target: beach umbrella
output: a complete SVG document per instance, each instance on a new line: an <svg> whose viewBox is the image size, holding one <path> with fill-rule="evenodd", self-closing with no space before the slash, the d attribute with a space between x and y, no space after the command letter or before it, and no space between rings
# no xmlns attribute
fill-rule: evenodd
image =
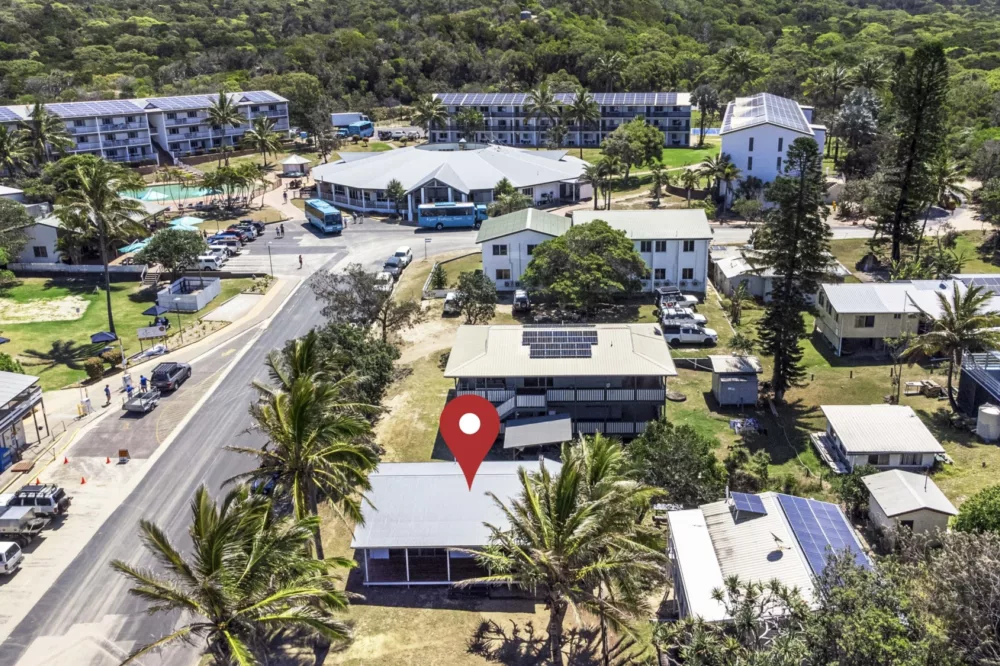
<svg viewBox="0 0 1000 666"><path fill-rule="evenodd" d="M128 253L137 251L145 247L148 243L150 239L141 239L143 240L138 240L124 247L119 249L119 252L124 253Z"/></svg>
<svg viewBox="0 0 1000 666"><path fill-rule="evenodd" d="M167 308L158 304L156 304L143 311L142 314L148 316L159 316L171 311Z"/></svg>
<svg viewBox="0 0 1000 666"><path fill-rule="evenodd" d="M198 232L200 230L196 227L184 224L172 224L171 229L175 230L188 231Z"/></svg>
<svg viewBox="0 0 1000 666"><path fill-rule="evenodd" d="M169 222L168 224L175 227L180 226L195 226L204 223L204 219L192 216L182 216L184 217L177 218Z"/></svg>
<svg viewBox="0 0 1000 666"><path fill-rule="evenodd" d="M101 331L90 336L91 341L95 344L100 343L106 343L115 341L119 338L113 333Z"/></svg>

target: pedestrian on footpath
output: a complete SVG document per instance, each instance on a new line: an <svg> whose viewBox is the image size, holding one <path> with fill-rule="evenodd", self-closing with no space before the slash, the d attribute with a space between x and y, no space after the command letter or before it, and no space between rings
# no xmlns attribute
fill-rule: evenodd
<svg viewBox="0 0 1000 666"><path fill-rule="evenodd" d="M286 205L288 202L288 197L287 190L283 192L283 200Z"/></svg>
<svg viewBox="0 0 1000 666"><path fill-rule="evenodd" d="M303 259L302 255L299 255L298 258L299 264L299 268L300 270L303 266Z"/></svg>
<svg viewBox="0 0 1000 666"><path fill-rule="evenodd" d="M283 223L281 223L280 226L280 231L281 237L284 237L285 233L285 231Z"/></svg>
<svg viewBox="0 0 1000 666"><path fill-rule="evenodd" d="M140 387L142 392L145 393L147 390L147 379L144 375L140 375Z"/></svg>
<svg viewBox="0 0 1000 666"><path fill-rule="evenodd" d="M133 385L129 382L126 387L127 397L129 400L132 398L133 390Z"/></svg>
<svg viewBox="0 0 1000 666"><path fill-rule="evenodd" d="M110 388L108 384L106 384L104 388L104 392L106 397L106 400L105 407L110 405L111 403L111 392Z"/></svg>

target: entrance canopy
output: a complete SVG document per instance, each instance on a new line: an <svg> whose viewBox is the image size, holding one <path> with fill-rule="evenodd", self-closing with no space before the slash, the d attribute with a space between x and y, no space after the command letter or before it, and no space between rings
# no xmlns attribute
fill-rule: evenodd
<svg viewBox="0 0 1000 666"><path fill-rule="evenodd" d="M504 449L515 449L552 444L559 444L572 440L572 421L570 416L565 414L555 414L508 421L506 427Z"/></svg>

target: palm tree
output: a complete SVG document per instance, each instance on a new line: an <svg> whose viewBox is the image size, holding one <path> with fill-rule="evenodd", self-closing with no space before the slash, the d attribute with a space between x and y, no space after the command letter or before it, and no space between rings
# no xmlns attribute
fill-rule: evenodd
<svg viewBox="0 0 1000 666"><path fill-rule="evenodd" d="M721 187L722 177L731 161L731 157L725 153L706 156L699 165L698 176L707 179L715 194L716 199L721 198Z"/></svg>
<svg viewBox="0 0 1000 666"><path fill-rule="evenodd" d="M992 293L979 286L970 286L962 294L958 281L953 281L953 293L949 296L937 292L940 309L940 313L931 330L917 337L904 354L908 357L923 354L929 356L943 353L948 359L948 369L947 388L949 401L954 410L958 412L958 406L952 391L953 372L956 365L961 366L963 353L994 349L1000 346L1000 332L991 329L1000 325L1000 312L986 311L985 307L992 298Z"/></svg>
<svg viewBox="0 0 1000 666"><path fill-rule="evenodd" d="M279 630L293 628L339 643L350 639L351 628L334 615L348 607L348 596L335 586L337 579L331 570L352 568L355 562L341 558L318 560L308 556L308 545L318 521L277 515L267 497L249 495L245 487L231 491L219 505L212 501L204 485L197 490L191 504L192 520L190 531L193 548L187 559L170 541L163 529L150 520L139 521L143 545L166 573L139 568L117 559L110 565L134 584L128 593L150 603L149 613L181 611L185 624L164 637L131 652L124 665L173 643L200 639L216 664L254 665L266 658L266 640Z"/></svg>
<svg viewBox="0 0 1000 666"><path fill-rule="evenodd" d="M598 210L598 200L603 180L603 176L601 175L600 166L596 164L587 164L584 168L579 181L582 184L587 184L591 185L593 192L594 211Z"/></svg>
<svg viewBox="0 0 1000 666"><path fill-rule="evenodd" d="M206 115L213 131L218 130L223 132L220 146L225 148L225 140L224 127L229 126L236 129L246 121L246 117L240 112L238 107L231 97L224 92L220 91L216 100L212 102ZM219 165L221 165L224 156L227 167L229 163L228 155L225 150L220 150Z"/></svg>
<svg viewBox="0 0 1000 666"><path fill-rule="evenodd" d="M616 156L605 155L598 161L598 170L602 178L605 195L605 209L610 211L611 205L611 197L612 179L621 172L621 160Z"/></svg>
<svg viewBox="0 0 1000 666"><path fill-rule="evenodd" d="M719 68L725 77L736 82L732 91L735 95L741 93L748 83L758 78L764 72L757 55L742 47L734 46L723 50L718 55Z"/></svg>
<svg viewBox="0 0 1000 666"><path fill-rule="evenodd" d="M886 71L885 64L882 59L875 57L870 57L863 60L851 73L850 81L856 87L860 87L875 91L882 91L888 82L889 77Z"/></svg>
<svg viewBox="0 0 1000 666"><path fill-rule="evenodd" d="M566 109L564 115L566 122L577 125L577 141L580 151L580 158L583 159L582 133L586 126L599 122L601 117L600 108L592 96L584 91L580 91Z"/></svg>
<svg viewBox="0 0 1000 666"><path fill-rule="evenodd" d="M816 88L813 95L819 99L822 105L832 112L840 107L840 94L843 89L848 86L849 78L849 71L841 65L834 63L819 71L816 77ZM826 136L827 149L831 138L836 141L838 154L839 152L839 137L831 137L832 132Z"/></svg>
<svg viewBox="0 0 1000 666"><path fill-rule="evenodd" d="M122 195L127 192L140 190L145 185L138 174L121 166L104 160L81 165L76 168L77 187L64 193L62 197L63 206L57 209L57 216L63 210L68 217L86 218L97 231L101 259L104 269L104 277L107 305L109 332L116 334L112 311L108 251L108 239L116 239L126 235L146 234L140 222L145 210L139 201Z"/></svg>
<svg viewBox="0 0 1000 666"><path fill-rule="evenodd" d="M388 199L394 204L396 216L401 216L401 205L406 201L407 193L405 188L400 181L394 178L387 185L385 192Z"/></svg>
<svg viewBox="0 0 1000 666"><path fill-rule="evenodd" d="M414 105L414 109L413 122L418 126L422 127L429 135L432 129L445 123L448 117L448 112L441 100L435 97L427 97L417 101Z"/></svg>
<svg viewBox="0 0 1000 666"><path fill-rule="evenodd" d="M543 82L534 89L529 92L524 107L524 111L526 118L536 118L536 132L538 120L544 118L551 122L559 115L559 107L554 94L547 83Z"/></svg>
<svg viewBox="0 0 1000 666"><path fill-rule="evenodd" d="M731 160L727 160L719 174L719 178L721 182L726 184L726 196L723 203L726 208L732 198L733 188L732 183L740 178L742 172Z"/></svg>
<svg viewBox="0 0 1000 666"><path fill-rule="evenodd" d="M734 326L739 326L741 322L742 312L744 303L750 301L751 299L747 285L747 281L744 280L739 282L730 297L729 319Z"/></svg>
<svg viewBox="0 0 1000 666"><path fill-rule="evenodd" d="M651 184L652 186L651 193L657 206L659 205L661 196L661 190L665 187L670 185L670 175L659 161L654 159L650 165Z"/></svg>
<svg viewBox="0 0 1000 666"><path fill-rule="evenodd" d="M518 191L508 193L504 193L495 197L488 207L488 215L491 217L496 217L527 208L533 204L532 198Z"/></svg>
<svg viewBox="0 0 1000 666"><path fill-rule="evenodd" d="M702 177L699 172L693 169L685 169L681 174L681 185L685 188L687 195L687 204L689 208L691 204L691 191L699 186Z"/></svg>
<svg viewBox="0 0 1000 666"><path fill-rule="evenodd" d="M718 92L715 88L708 84L704 84L697 87L692 94L692 101L698 108L700 115L700 130L698 147L700 148L704 146L706 126L711 117L720 110L720 101Z"/></svg>
<svg viewBox="0 0 1000 666"><path fill-rule="evenodd" d="M930 200L926 201L925 215L915 254L915 261L919 262L922 244L932 206L936 205L942 208L950 208L961 203L964 197L970 196L970 191L964 186L965 172L961 165L950 158L949 154L945 151L941 151L927 166L929 181L932 188L930 192Z"/></svg>
<svg viewBox="0 0 1000 666"><path fill-rule="evenodd" d="M267 154L276 154L280 149L280 136L274 131L275 121L267 116L258 116L253 119L250 127L243 136L243 143L262 155L264 167L268 168Z"/></svg>
<svg viewBox="0 0 1000 666"><path fill-rule="evenodd" d="M46 162L50 160L52 150L60 151L72 145L73 141L61 119L47 110L40 102L36 102L29 113L26 120L20 121L19 127L29 148L33 154L36 167L41 162Z"/></svg>
<svg viewBox="0 0 1000 666"><path fill-rule="evenodd" d="M31 151L21 132L10 129L6 126L0 126L0 174L5 174L12 176L31 160Z"/></svg>
<svg viewBox="0 0 1000 666"><path fill-rule="evenodd" d="M268 439L268 444L262 449L231 446L227 449L260 458L260 468L234 477L229 482L257 481L262 483L275 482L276 492L290 495L295 517L317 516L320 501L330 501L341 515L357 523L363 522L360 493L370 490L368 475L377 465L377 455L362 441L370 434L371 425L363 415L378 408L371 405L356 403L346 397L358 379L352 374L333 381L319 368L316 331L311 331L306 337L296 340L288 354L268 357L270 377L278 386L254 382L261 399L250 405L251 416ZM314 542L315 557L322 559L324 555L320 534L317 529Z"/></svg>
<svg viewBox="0 0 1000 666"><path fill-rule="evenodd" d="M596 79L605 83L605 92L612 92L615 79L620 78L621 72L625 65L625 59L621 53L615 52L610 54L599 56L594 66L594 70Z"/></svg>

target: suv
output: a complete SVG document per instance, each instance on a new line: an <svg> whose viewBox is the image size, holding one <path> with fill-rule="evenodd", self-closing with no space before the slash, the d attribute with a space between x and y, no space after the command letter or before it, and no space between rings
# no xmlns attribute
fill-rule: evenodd
<svg viewBox="0 0 1000 666"><path fill-rule="evenodd" d="M264 222L256 221L251 218L244 218L239 220L239 225L251 225L254 229L257 235L262 235L267 227Z"/></svg>
<svg viewBox="0 0 1000 666"><path fill-rule="evenodd" d="M15 494L9 506L32 507L36 515L50 517L67 513L71 501L62 488L52 484L43 485L27 485Z"/></svg>
<svg viewBox="0 0 1000 666"><path fill-rule="evenodd" d="M185 381L190 378L192 373L191 366L185 363L173 362L166 362L160 364L155 367L151 375L151 386L161 390L173 390L177 388Z"/></svg>
<svg viewBox="0 0 1000 666"><path fill-rule="evenodd" d="M0 543L0 574L8 575L16 571L20 564L23 556L20 546L14 542L4 541Z"/></svg>
<svg viewBox="0 0 1000 666"><path fill-rule="evenodd" d="M677 286L664 286L655 289L656 301L657 306L662 307L673 307L674 305L695 307L699 302L696 296L682 294Z"/></svg>
<svg viewBox="0 0 1000 666"><path fill-rule="evenodd" d="M381 271L376 274L375 283L375 289L384 292L391 292L394 285L394 280L391 274L385 271Z"/></svg>
<svg viewBox="0 0 1000 666"><path fill-rule="evenodd" d="M708 346L714 346L718 341L718 335L715 330L693 323L667 322L662 325L663 336L671 346L677 346L681 344L702 344Z"/></svg>
<svg viewBox="0 0 1000 666"><path fill-rule="evenodd" d="M407 246L401 246L395 252L394 256L400 259L402 268L404 268L412 262L413 255L411 249Z"/></svg>
<svg viewBox="0 0 1000 666"><path fill-rule="evenodd" d="M677 321L681 323L693 321L696 323L704 325L707 321L707 316L695 313L690 308L684 307L663 307L660 313L662 321Z"/></svg>
<svg viewBox="0 0 1000 666"><path fill-rule="evenodd" d="M513 311L526 311L530 310L530 301L526 290L517 289L515 292L513 303Z"/></svg>
<svg viewBox="0 0 1000 666"><path fill-rule="evenodd" d="M402 272L404 266L401 259L396 256L390 256L386 261L383 267L383 271L390 274L394 278L398 279Z"/></svg>

